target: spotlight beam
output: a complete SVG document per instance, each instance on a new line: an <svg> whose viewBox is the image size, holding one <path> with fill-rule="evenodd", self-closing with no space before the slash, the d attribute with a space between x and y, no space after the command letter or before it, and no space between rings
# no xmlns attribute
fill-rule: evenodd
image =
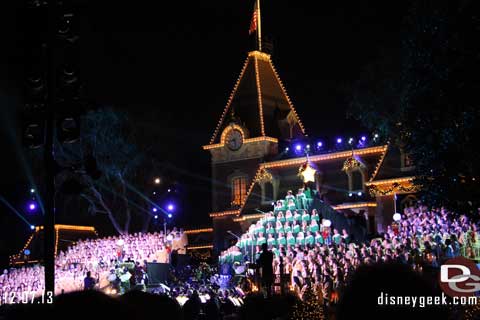
<svg viewBox="0 0 480 320"><path fill-rule="evenodd" d="M14 213L23 221L29 226L33 225L25 219L8 201L2 196L0 196L0 201L3 202L6 207L7 207Z"/></svg>

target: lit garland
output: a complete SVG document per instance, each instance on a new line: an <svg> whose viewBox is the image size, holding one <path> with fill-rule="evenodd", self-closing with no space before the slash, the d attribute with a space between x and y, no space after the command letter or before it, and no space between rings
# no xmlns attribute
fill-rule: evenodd
<svg viewBox="0 0 480 320"><path fill-rule="evenodd" d="M270 182L273 180L273 176L272 175L268 170L264 168L260 168L255 178L255 182Z"/></svg>
<svg viewBox="0 0 480 320"><path fill-rule="evenodd" d="M366 167L365 166L361 161L356 158L356 157L352 155L352 156L346 159L343 165L342 170L342 171L347 172L356 168Z"/></svg>
<svg viewBox="0 0 480 320"><path fill-rule="evenodd" d="M411 180L414 178L410 177L406 178L402 178L383 180L364 183L368 188L371 195L376 196L380 195L381 196L390 195L396 193L408 193L417 192L420 188L417 186L412 184Z"/></svg>

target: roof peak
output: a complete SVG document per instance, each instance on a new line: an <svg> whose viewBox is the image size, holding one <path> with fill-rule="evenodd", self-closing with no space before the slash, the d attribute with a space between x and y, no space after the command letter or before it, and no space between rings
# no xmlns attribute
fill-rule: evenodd
<svg viewBox="0 0 480 320"><path fill-rule="evenodd" d="M249 51L243 67L231 93L210 142L211 145L218 141L220 132L228 125L228 114L234 113L248 130L252 137L267 136L283 139L292 139L306 136L305 130L296 111L293 106L282 82L272 63L270 54L257 50Z"/></svg>

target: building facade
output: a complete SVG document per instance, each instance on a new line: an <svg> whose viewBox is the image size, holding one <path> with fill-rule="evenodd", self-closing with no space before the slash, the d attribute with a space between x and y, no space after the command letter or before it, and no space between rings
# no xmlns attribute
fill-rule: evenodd
<svg viewBox="0 0 480 320"><path fill-rule="evenodd" d="M386 144L372 145L356 149L335 151L312 155L307 153L301 157L287 158L283 148L297 141L309 141L306 131L268 54L258 51L248 52L246 60L209 143L202 148L211 153L212 191L212 211L209 216L213 219L214 247L217 252L227 248L235 234L239 235L266 212L271 210L273 201L284 198L288 190L296 191L306 186L305 180L300 173L309 166L312 174L308 185L314 191L317 199L339 215L360 218L365 225L366 233L383 232L397 210L397 195L415 193L415 189L411 182L413 177L409 176L411 165L400 151Z"/></svg>

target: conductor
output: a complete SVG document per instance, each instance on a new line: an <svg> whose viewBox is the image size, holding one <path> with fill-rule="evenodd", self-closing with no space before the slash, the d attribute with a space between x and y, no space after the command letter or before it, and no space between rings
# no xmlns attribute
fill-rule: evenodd
<svg viewBox="0 0 480 320"><path fill-rule="evenodd" d="M271 289L273 282L273 252L269 251L266 243L262 243L262 252L259 257L257 261L258 264L261 269L261 280L262 286L267 298L271 297Z"/></svg>

